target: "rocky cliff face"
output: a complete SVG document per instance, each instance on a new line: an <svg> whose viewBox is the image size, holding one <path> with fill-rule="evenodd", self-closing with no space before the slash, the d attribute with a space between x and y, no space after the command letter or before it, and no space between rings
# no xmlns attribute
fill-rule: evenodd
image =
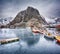
<svg viewBox="0 0 60 54"><path fill-rule="evenodd" d="M24 27L31 26L32 23L33 25L40 24L46 24L46 22L44 18L42 17L40 16L42 15L40 15L38 10L32 7L28 7L26 10L19 12L12 22L11 22L5 26L3 26L7 28L11 28L15 27L13 28L20 27Z"/></svg>

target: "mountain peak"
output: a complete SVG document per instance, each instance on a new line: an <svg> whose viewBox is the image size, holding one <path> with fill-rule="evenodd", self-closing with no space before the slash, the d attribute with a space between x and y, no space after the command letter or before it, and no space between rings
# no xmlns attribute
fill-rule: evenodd
<svg viewBox="0 0 60 54"><path fill-rule="evenodd" d="M34 8L29 6L28 5L27 10L34 10Z"/></svg>
<svg viewBox="0 0 60 54"><path fill-rule="evenodd" d="M39 11L36 9L32 7L28 6L26 10L27 14L28 13L38 14L39 16Z"/></svg>

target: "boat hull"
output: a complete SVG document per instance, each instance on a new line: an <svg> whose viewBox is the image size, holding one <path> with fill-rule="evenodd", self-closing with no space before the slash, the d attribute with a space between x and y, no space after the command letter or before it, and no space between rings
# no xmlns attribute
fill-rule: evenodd
<svg viewBox="0 0 60 54"><path fill-rule="evenodd" d="M57 40L57 43L60 43L60 40Z"/></svg>
<svg viewBox="0 0 60 54"><path fill-rule="evenodd" d="M41 33L38 31L31 31L35 33Z"/></svg>
<svg viewBox="0 0 60 54"><path fill-rule="evenodd" d="M51 39L49 40L54 40L54 37L52 36L48 36L44 35L44 38Z"/></svg>
<svg viewBox="0 0 60 54"><path fill-rule="evenodd" d="M59 43L60 43L60 36L55 36L56 42Z"/></svg>

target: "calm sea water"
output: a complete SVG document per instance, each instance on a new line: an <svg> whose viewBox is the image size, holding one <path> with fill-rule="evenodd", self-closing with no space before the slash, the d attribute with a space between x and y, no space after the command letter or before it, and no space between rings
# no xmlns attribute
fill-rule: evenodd
<svg viewBox="0 0 60 54"><path fill-rule="evenodd" d="M1 45L0 46L0 54L60 54L60 45L57 44L55 40L51 40L44 38L44 35L36 33L37 34L33 33L32 32L30 28L22 28L20 29L0 29L0 41L2 39L11 38L18 37L21 39L17 42L7 44Z"/></svg>

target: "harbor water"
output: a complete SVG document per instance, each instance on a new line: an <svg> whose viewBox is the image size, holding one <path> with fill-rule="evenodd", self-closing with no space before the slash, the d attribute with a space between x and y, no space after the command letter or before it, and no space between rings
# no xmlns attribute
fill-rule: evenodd
<svg viewBox="0 0 60 54"><path fill-rule="evenodd" d="M0 54L60 54L60 44L59 46L56 42L56 40L51 40L44 38L44 35L37 33L32 33L31 29L29 28L22 28L18 29L0 29L0 41L2 39L13 38L18 37L20 40L16 42L6 44L2 45L0 43Z"/></svg>

